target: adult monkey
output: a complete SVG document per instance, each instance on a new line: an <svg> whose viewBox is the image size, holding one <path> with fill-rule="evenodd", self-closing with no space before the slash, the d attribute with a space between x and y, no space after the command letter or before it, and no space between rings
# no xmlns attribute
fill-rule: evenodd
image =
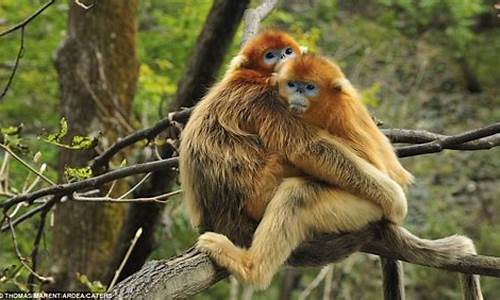
<svg viewBox="0 0 500 300"><path fill-rule="evenodd" d="M204 231L214 231L226 235L238 245L249 246L256 225L283 179L294 174L304 174L314 177L313 182L322 181L354 194L342 193L350 199L356 198L355 195L373 202L358 199L360 209L352 212L365 214L367 218L352 218L360 221L345 225L345 230L356 230L366 225L367 220L380 219L382 215L393 223L400 223L406 214L406 199L402 189L397 183L358 156L327 133L302 121L288 112L287 107L281 103L271 85L270 79L276 65L300 51L298 44L285 33L277 31L266 31L251 39L234 60L222 81L213 87L195 109L182 134L180 149L180 176L189 213L193 225Z"/></svg>

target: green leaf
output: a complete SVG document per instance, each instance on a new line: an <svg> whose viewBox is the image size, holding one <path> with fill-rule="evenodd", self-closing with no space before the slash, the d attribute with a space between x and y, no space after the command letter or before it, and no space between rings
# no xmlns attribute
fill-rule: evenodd
<svg viewBox="0 0 500 300"><path fill-rule="evenodd" d="M60 119L59 126L59 131L53 134L49 134L48 137L41 139L46 142L66 149L75 150L86 150L94 148L98 143L98 137L80 136L73 136L70 144L66 144L61 141L67 135L68 131L68 125L66 120L64 117Z"/></svg>
<svg viewBox="0 0 500 300"><path fill-rule="evenodd" d="M5 135L11 136L16 135L18 135L21 131L23 127L23 124L19 124L18 126L10 126L5 128L1 128L1 132Z"/></svg>
<svg viewBox="0 0 500 300"><path fill-rule="evenodd" d="M71 146L70 144L71 149L85 150L90 149L96 146L98 141L98 138L94 137L82 136L74 136L72 139Z"/></svg>
<svg viewBox="0 0 500 300"><path fill-rule="evenodd" d="M62 117L59 122L59 130L58 132L53 134L49 134L45 140L46 141L50 143L60 143L62 138L67 135L68 129L68 125L66 119L63 117Z"/></svg>
<svg viewBox="0 0 500 300"><path fill-rule="evenodd" d="M71 181L69 180L74 179L81 180L86 179L92 176L92 171L90 167L74 167L76 168L69 167L65 167L64 176L66 177L67 181Z"/></svg>

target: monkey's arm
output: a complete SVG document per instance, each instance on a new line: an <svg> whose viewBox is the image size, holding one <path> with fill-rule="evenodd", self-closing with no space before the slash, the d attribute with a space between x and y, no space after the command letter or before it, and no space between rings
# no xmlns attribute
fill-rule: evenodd
<svg viewBox="0 0 500 300"><path fill-rule="evenodd" d="M403 189L393 180L357 155L332 135L308 125L299 118L292 116L279 101L270 97L267 101L260 102L261 108L257 110L259 122L258 133L264 144L275 151L284 151L286 156L291 163L305 173L373 202L382 207L385 217L395 223L401 223L407 212L406 198Z"/></svg>
<svg viewBox="0 0 500 300"><path fill-rule="evenodd" d="M358 156L334 137L321 132L313 133L311 140L306 140L304 145L295 148L291 143L288 148L288 159L292 163L305 172L317 178L338 186L344 190L371 201L382 207L385 217L395 223L401 223L407 212L407 201L403 190L399 184L398 184L388 176L363 159Z"/></svg>

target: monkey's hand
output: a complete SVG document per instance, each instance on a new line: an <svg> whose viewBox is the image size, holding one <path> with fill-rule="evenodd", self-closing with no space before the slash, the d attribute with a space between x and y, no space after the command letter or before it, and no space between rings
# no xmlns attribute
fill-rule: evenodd
<svg viewBox="0 0 500 300"><path fill-rule="evenodd" d="M269 78L267 82L268 85L272 87L277 87L278 83L278 76L276 72L273 72Z"/></svg>
<svg viewBox="0 0 500 300"><path fill-rule="evenodd" d="M387 178L388 179L382 181L386 187L386 191L393 195L387 195L386 199L390 199L392 201L382 201L380 204L383 210L384 218L393 223L398 225L402 223L407 214L407 201L402 187L391 179Z"/></svg>

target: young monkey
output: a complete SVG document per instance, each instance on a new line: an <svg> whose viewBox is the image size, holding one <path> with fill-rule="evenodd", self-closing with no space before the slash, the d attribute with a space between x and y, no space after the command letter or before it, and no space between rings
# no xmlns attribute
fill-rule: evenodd
<svg viewBox="0 0 500 300"><path fill-rule="evenodd" d="M363 158L404 187L411 183L413 179L412 175L402 167L390 142L384 134L380 131L367 110L360 100L357 92L338 66L325 58L314 54L303 54L284 64L273 78L273 83L278 84L280 97L286 102L293 113L302 117L304 121L326 130L331 134L342 139L345 144L355 151L358 156Z"/></svg>

